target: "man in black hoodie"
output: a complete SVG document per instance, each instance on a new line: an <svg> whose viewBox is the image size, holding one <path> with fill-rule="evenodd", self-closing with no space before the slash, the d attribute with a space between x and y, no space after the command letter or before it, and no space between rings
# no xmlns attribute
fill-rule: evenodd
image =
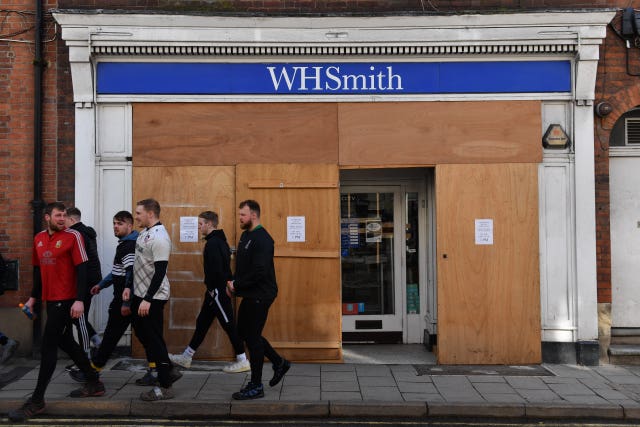
<svg viewBox="0 0 640 427"><path fill-rule="evenodd" d="M238 333L246 343L250 354L251 380L244 388L232 395L233 399L240 400L254 399L264 397L264 391L262 383L262 371L265 355L272 363L274 374L268 385L272 387L279 383L291 366L290 362L279 355L261 334L266 323L269 308L275 299L278 291L275 274L274 259L274 241L260 223L260 206L255 200L245 200L239 204L239 217L240 227L244 230L238 243L235 279L227 283L228 294L243 297L238 313Z"/></svg>
<svg viewBox="0 0 640 427"><path fill-rule="evenodd" d="M88 316L93 295L89 292L91 288L99 283L102 279L101 267L97 249L97 233L93 228L85 225L81 222L81 212L77 207L66 208L66 226L79 232L83 237L88 258L85 289L87 290L84 300L84 313L79 319L74 319L74 323L78 331L79 344L90 358L90 341L98 348L102 340L88 320Z"/></svg>
<svg viewBox="0 0 640 427"><path fill-rule="evenodd" d="M205 211L198 216L198 229L206 241L203 252L204 276L204 282L206 289L202 306L196 322L196 328L189 344L182 354L169 355L172 362L185 368L190 368L193 356L204 339L214 319L217 318L221 326L228 336L236 354L236 361L223 368L223 372L236 373L248 371L251 367L245 355L243 342L238 336L233 316L233 308L230 297L226 292L226 282L232 278L230 267L230 249L224 231L218 228L219 218L217 213L210 211Z"/></svg>

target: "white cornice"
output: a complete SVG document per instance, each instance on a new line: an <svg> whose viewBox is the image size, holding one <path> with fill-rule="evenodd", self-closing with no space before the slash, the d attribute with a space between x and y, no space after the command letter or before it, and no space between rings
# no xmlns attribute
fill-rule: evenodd
<svg viewBox="0 0 640 427"><path fill-rule="evenodd" d="M505 44L509 45L534 44L600 43L605 34L605 25L614 17L614 11L607 10L599 12L559 12L480 15L357 17L235 17L143 14L110 14L54 11L55 20L62 26L62 37L66 40L90 40L92 46L120 46L142 44L149 46L204 46L212 44L227 46L252 45L261 46L340 45L402 46L409 45L421 46L480 45Z"/></svg>
<svg viewBox="0 0 640 427"><path fill-rule="evenodd" d="M186 15L111 13L80 11L54 11L53 16L62 28L62 37L68 45L76 102L95 102L93 65L98 59L117 56L131 60L152 56L161 60L168 59L190 61L211 58L338 58L342 60L355 57L384 58L447 57L451 58L547 56L575 58L578 63L574 93L579 100L593 100L593 84L598 57L598 48L606 34L606 26L615 15L615 10L606 9L599 11L581 11L432 16L336 17L241 17Z"/></svg>

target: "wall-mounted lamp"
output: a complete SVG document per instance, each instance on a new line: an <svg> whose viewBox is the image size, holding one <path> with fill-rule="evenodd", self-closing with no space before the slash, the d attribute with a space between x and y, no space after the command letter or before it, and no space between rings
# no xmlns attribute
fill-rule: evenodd
<svg viewBox="0 0 640 427"><path fill-rule="evenodd" d="M544 135L542 141L544 148L557 149L564 149L570 146L570 140L568 136L560 124L551 124Z"/></svg>
<svg viewBox="0 0 640 427"><path fill-rule="evenodd" d="M613 107L611 103L604 101L602 101L597 103L594 107L594 111L597 116L601 118L602 118L608 115L613 111Z"/></svg>

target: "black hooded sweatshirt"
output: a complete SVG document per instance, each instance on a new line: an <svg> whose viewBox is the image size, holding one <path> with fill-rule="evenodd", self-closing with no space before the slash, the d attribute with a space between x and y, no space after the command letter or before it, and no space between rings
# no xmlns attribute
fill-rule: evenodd
<svg viewBox="0 0 640 427"><path fill-rule="evenodd" d="M203 254L204 268L204 282L209 292L217 288L219 293L225 293L226 285L227 281L232 279L232 275L230 267L230 256L231 252L225 235L223 230L214 230L205 237L206 242L204 248Z"/></svg>
<svg viewBox="0 0 640 427"><path fill-rule="evenodd" d="M97 233L93 228L85 225L81 222L77 222L69 228L79 231L83 236L88 259L86 277L87 281L86 285L87 293L95 285L99 283L102 280L101 267L97 249Z"/></svg>
<svg viewBox="0 0 640 427"><path fill-rule="evenodd" d="M273 301L276 297L278 292L274 264L274 241L267 231L260 225L251 231L245 230L240 237L236 257L236 268L234 285L235 295L246 298L259 299L266 301Z"/></svg>

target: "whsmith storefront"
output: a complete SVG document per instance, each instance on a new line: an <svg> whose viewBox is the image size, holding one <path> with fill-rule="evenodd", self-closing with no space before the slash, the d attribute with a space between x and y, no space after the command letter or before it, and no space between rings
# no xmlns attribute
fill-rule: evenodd
<svg viewBox="0 0 640 427"><path fill-rule="evenodd" d="M424 343L434 349L439 364L523 364L556 361L598 362L595 252L593 98L599 47L613 11L554 12L484 15L344 17L236 17L58 11L54 13L69 49L76 113L76 202L83 212L83 220L99 229L103 268L109 269L116 242L111 233L111 215L145 197L156 197L162 205L161 219L172 235L173 249L169 266L172 294L166 317L166 336L171 351L181 351L192 332L202 295L201 244L193 227L193 218L208 208L219 212L222 226L231 242L238 241L236 203L249 197L261 202L264 224L276 240L276 264L280 295L272 310L265 334L291 360L341 362L343 342ZM198 356L225 359L233 353L220 329L210 334ZM92 316L98 325L105 325L108 295L102 296Z"/></svg>

